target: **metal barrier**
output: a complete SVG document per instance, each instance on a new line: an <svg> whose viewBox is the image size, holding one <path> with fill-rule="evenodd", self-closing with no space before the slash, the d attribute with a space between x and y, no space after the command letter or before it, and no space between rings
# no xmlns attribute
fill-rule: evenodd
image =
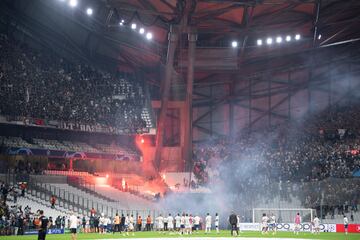
<svg viewBox="0 0 360 240"><path fill-rule="evenodd" d="M28 186L28 194L36 197L43 201L50 203L51 196L54 195L57 197L56 205L66 210L76 212L84 216L90 216L90 212L93 207L97 213L103 213L107 216L112 217L117 213L121 215L131 214L137 217L139 216L145 217L149 215L154 219L159 213L157 210L149 209L146 210L142 209L136 209L132 210L128 209L122 209L118 202L110 202L102 201L102 202L92 199L91 196L87 197L73 193L59 187L50 184L44 183L31 182ZM86 193L90 195L90 193Z"/></svg>

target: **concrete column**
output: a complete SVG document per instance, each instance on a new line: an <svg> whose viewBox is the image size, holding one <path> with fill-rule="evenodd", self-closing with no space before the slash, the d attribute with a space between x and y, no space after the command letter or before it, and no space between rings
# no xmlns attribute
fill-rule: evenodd
<svg viewBox="0 0 360 240"><path fill-rule="evenodd" d="M235 128L234 111L235 113L234 108L235 108L233 99L235 94L235 88L236 82L235 84L236 75L232 76L233 80L231 84L229 84L229 92L230 96L229 107L229 114L228 118L229 122L229 135L231 139L232 142L236 136L235 132Z"/></svg>
<svg viewBox="0 0 360 240"><path fill-rule="evenodd" d="M168 43L167 58L165 72L165 77L161 85L162 87L161 91L162 93L160 112L157 124L156 143L156 148L154 162L154 167L158 170L160 170L161 160L161 156L163 145L164 129L166 117L168 101L170 93L171 81L173 70L174 57L176 48L178 43L178 28L171 26L168 36Z"/></svg>
<svg viewBox="0 0 360 240"><path fill-rule="evenodd" d="M192 131L192 98L193 92L194 72L195 52L196 48L197 34L191 31L188 35L188 44L187 77L186 101L185 106L186 112L185 110L186 115L185 136L183 155L185 162L185 166L186 170L191 170L192 166L193 149L192 142L193 138Z"/></svg>

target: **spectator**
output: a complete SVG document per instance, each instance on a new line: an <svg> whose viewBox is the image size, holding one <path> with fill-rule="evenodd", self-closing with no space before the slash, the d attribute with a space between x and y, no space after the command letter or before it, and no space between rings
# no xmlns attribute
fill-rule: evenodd
<svg viewBox="0 0 360 240"><path fill-rule="evenodd" d="M52 195L50 199L51 207L52 208L54 209L55 208L56 200L57 200L55 195Z"/></svg>

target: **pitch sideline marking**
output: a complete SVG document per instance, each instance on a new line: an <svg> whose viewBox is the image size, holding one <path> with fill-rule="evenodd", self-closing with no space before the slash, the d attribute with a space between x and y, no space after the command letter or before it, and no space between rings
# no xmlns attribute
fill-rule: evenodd
<svg viewBox="0 0 360 240"><path fill-rule="evenodd" d="M231 238L225 237L215 237L217 238L211 237L199 237L201 238L193 237L186 237L186 239L191 240L212 240L216 239L225 240L260 240L258 239L263 240L310 240L308 239L290 238L265 238L247 237L236 237ZM134 240L170 240L177 239L181 240L185 238L177 237L171 238L134 238L132 237L129 239ZM120 238L116 239L112 238L110 239L100 239L103 240L124 240L124 238ZM315 240L317 239L313 239L311 240Z"/></svg>

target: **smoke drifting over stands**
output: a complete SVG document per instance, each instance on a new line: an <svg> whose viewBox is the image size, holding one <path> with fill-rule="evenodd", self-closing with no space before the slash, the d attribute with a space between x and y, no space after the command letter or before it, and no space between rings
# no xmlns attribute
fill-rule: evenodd
<svg viewBox="0 0 360 240"><path fill-rule="evenodd" d="M360 169L359 140L360 106L358 100L348 106L338 105L319 112L310 114L304 119L261 131L248 133L244 132L235 140L225 139L219 139L195 146L194 173L200 185L207 186L213 189L214 195L208 195L212 203L210 209L220 209L225 206L231 211L233 207L249 215L249 210L261 204L265 206L279 195L281 199L289 201L294 197L299 198L304 207L317 209L319 215L321 202L324 217L328 214L332 217L337 214L342 214L357 210L360 188L359 179L353 177L353 173ZM220 203L225 203L230 201L231 205L216 205Z"/></svg>

